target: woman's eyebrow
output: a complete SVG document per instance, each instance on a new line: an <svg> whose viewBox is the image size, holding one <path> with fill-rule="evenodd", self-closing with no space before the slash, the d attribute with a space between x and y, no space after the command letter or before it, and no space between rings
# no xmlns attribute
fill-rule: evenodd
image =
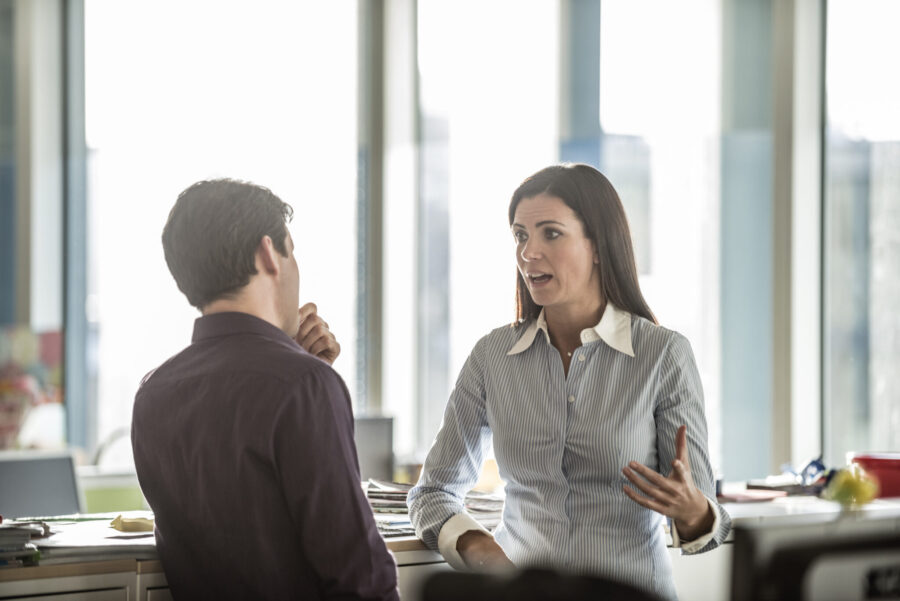
<svg viewBox="0 0 900 601"><path fill-rule="evenodd" d="M556 225L566 227L564 223L558 221L552 220L546 220L535 223L535 227L541 227L547 225ZM528 229L524 225L517 223L513 223L511 227L513 228Z"/></svg>

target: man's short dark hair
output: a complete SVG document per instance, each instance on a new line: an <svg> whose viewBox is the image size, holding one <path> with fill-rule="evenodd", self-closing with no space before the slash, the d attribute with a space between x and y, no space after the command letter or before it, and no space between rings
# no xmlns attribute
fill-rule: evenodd
<svg viewBox="0 0 900 601"><path fill-rule="evenodd" d="M255 253L263 237L270 236L277 251L287 257L285 241L287 233L286 223L292 218L293 209L268 189L248 182L226 179L199 181L185 189L179 196L169 215L162 234L162 240L166 262L179 288L186 296L190 304L200 309L215 300L229 297L248 284L251 276L257 273L255 266Z"/></svg>

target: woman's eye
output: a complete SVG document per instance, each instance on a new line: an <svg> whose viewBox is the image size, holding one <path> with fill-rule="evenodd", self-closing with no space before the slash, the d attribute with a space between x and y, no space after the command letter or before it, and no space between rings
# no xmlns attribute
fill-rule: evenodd
<svg viewBox="0 0 900 601"><path fill-rule="evenodd" d="M555 230L550 229L546 229L544 234L546 239L551 240L558 238L561 234L560 232Z"/></svg>
<svg viewBox="0 0 900 601"><path fill-rule="evenodd" d="M516 241L520 243L526 241L527 239L527 235L523 232L514 232L514 237Z"/></svg>

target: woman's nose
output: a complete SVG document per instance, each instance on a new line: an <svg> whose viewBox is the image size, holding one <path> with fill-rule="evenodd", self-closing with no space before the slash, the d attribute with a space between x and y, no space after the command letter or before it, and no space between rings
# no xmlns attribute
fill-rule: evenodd
<svg viewBox="0 0 900 601"><path fill-rule="evenodd" d="M521 249L521 256L524 261L532 261L540 258L541 254L539 244L529 238L523 245Z"/></svg>

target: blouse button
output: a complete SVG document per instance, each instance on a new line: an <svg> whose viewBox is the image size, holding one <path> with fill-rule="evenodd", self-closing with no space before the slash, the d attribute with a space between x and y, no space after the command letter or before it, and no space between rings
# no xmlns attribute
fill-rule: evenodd
<svg viewBox="0 0 900 601"><path fill-rule="evenodd" d="M570 403L574 403L575 401L575 397L574 395L570 395L568 398L568 402Z"/></svg>
<svg viewBox="0 0 900 601"><path fill-rule="evenodd" d="M581 356L580 354L578 358L579 362L583 362L585 361L585 357L583 354Z"/></svg>

